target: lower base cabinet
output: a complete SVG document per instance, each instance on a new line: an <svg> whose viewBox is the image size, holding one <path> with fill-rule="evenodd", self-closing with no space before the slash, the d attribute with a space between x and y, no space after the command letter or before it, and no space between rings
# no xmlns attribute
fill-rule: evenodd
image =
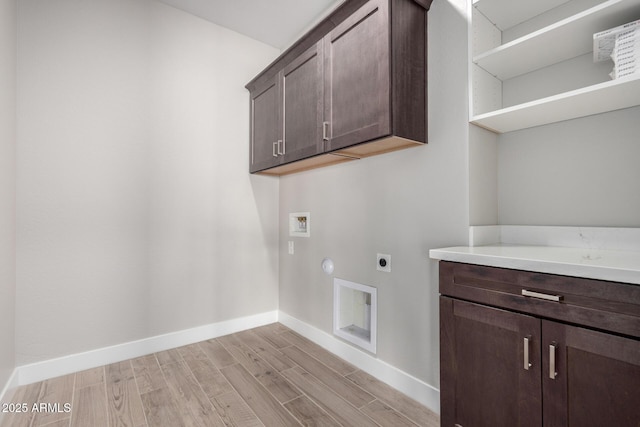
<svg viewBox="0 0 640 427"><path fill-rule="evenodd" d="M529 352L530 365L528 370L523 369L523 337L530 337L540 342L540 321L532 317L441 296L440 303L441 341L441 426L541 426L542 419L540 350Z"/></svg>
<svg viewBox="0 0 640 427"><path fill-rule="evenodd" d="M602 294L598 301L590 301L584 296L597 289L595 281L525 272L516 272L500 269L445 262L441 262L440 332L441 348L441 425L466 427L535 426L570 426L574 427L603 426L640 426L640 341L637 335L627 335L585 327L548 317L574 317L576 312L570 306L568 315L562 315L564 301L580 301L587 313L596 317L607 314L601 308L611 309L609 316L616 317L621 330L636 330L640 316L640 286L623 284L619 293L610 295ZM560 301L531 299L522 295L521 288L528 290L536 284L546 289L536 289ZM559 280L563 291L571 289L570 282L576 280L574 294L566 295L550 291L549 284ZM474 294L483 302L478 303L467 299ZM463 293L467 300L459 298Z"/></svg>

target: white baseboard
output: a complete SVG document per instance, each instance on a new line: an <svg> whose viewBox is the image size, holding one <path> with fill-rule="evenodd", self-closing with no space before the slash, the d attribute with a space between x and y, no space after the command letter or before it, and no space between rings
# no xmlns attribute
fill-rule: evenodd
<svg viewBox="0 0 640 427"><path fill-rule="evenodd" d="M356 348L317 328L299 320L279 310L278 315L279 322L345 360L417 401L436 413L440 414L440 391L436 388L377 358Z"/></svg>
<svg viewBox="0 0 640 427"><path fill-rule="evenodd" d="M0 401L8 397L8 393L19 385L18 382L18 372L17 368L15 368L12 373L4 387L0 393Z"/></svg>
<svg viewBox="0 0 640 427"><path fill-rule="evenodd" d="M18 386L18 376L17 372L19 371L15 368L12 373L4 387L0 393L0 402L9 402L12 397L13 390ZM0 410L0 426L2 423L2 421L5 414Z"/></svg>
<svg viewBox="0 0 640 427"><path fill-rule="evenodd" d="M142 356L222 336L268 324L278 322L278 311L274 311L220 322L121 344L35 363L18 367L14 373L16 385L24 385L63 375Z"/></svg>
<svg viewBox="0 0 640 427"><path fill-rule="evenodd" d="M438 389L375 357L358 349L315 327L301 321L281 311L273 311L230 320L166 334L86 352L17 367L0 395L0 400L16 387L96 367L118 362L226 335L279 321L301 335L309 339L331 352L424 405L439 414L440 394Z"/></svg>

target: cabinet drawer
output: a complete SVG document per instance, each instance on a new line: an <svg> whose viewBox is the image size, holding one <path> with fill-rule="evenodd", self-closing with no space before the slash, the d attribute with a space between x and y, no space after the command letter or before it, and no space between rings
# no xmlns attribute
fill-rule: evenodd
<svg viewBox="0 0 640 427"><path fill-rule="evenodd" d="M578 324L597 329L640 338L640 286L629 284L507 269L441 261L440 266L440 294L556 320Z"/></svg>

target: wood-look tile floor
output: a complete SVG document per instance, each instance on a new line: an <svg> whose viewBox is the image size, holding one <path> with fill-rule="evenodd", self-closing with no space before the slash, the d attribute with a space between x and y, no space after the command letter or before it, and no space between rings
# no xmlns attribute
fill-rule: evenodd
<svg viewBox="0 0 640 427"><path fill-rule="evenodd" d="M124 426L136 427L221 426L273 427L290 426L439 426L439 417L425 407L278 323L218 338L21 387L15 391L11 402L28 407L27 413L6 413L1 427ZM34 402L41 411L34 411Z"/></svg>

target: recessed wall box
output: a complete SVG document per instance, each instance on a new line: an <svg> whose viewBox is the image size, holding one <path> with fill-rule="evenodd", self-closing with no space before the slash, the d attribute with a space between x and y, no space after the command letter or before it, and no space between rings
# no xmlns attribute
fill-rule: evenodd
<svg viewBox="0 0 640 427"><path fill-rule="evenodd" d="M289 213L289 236L306 237L310 236L310 212L299 212L297 213Z"/></svg>
<svg viewBox="0 0 640 427"><path fill-rule="evenodd" d="M377 289L373 287L335 278L334 283L334 334L372 353L376 354L377 316Z"/></svg>

